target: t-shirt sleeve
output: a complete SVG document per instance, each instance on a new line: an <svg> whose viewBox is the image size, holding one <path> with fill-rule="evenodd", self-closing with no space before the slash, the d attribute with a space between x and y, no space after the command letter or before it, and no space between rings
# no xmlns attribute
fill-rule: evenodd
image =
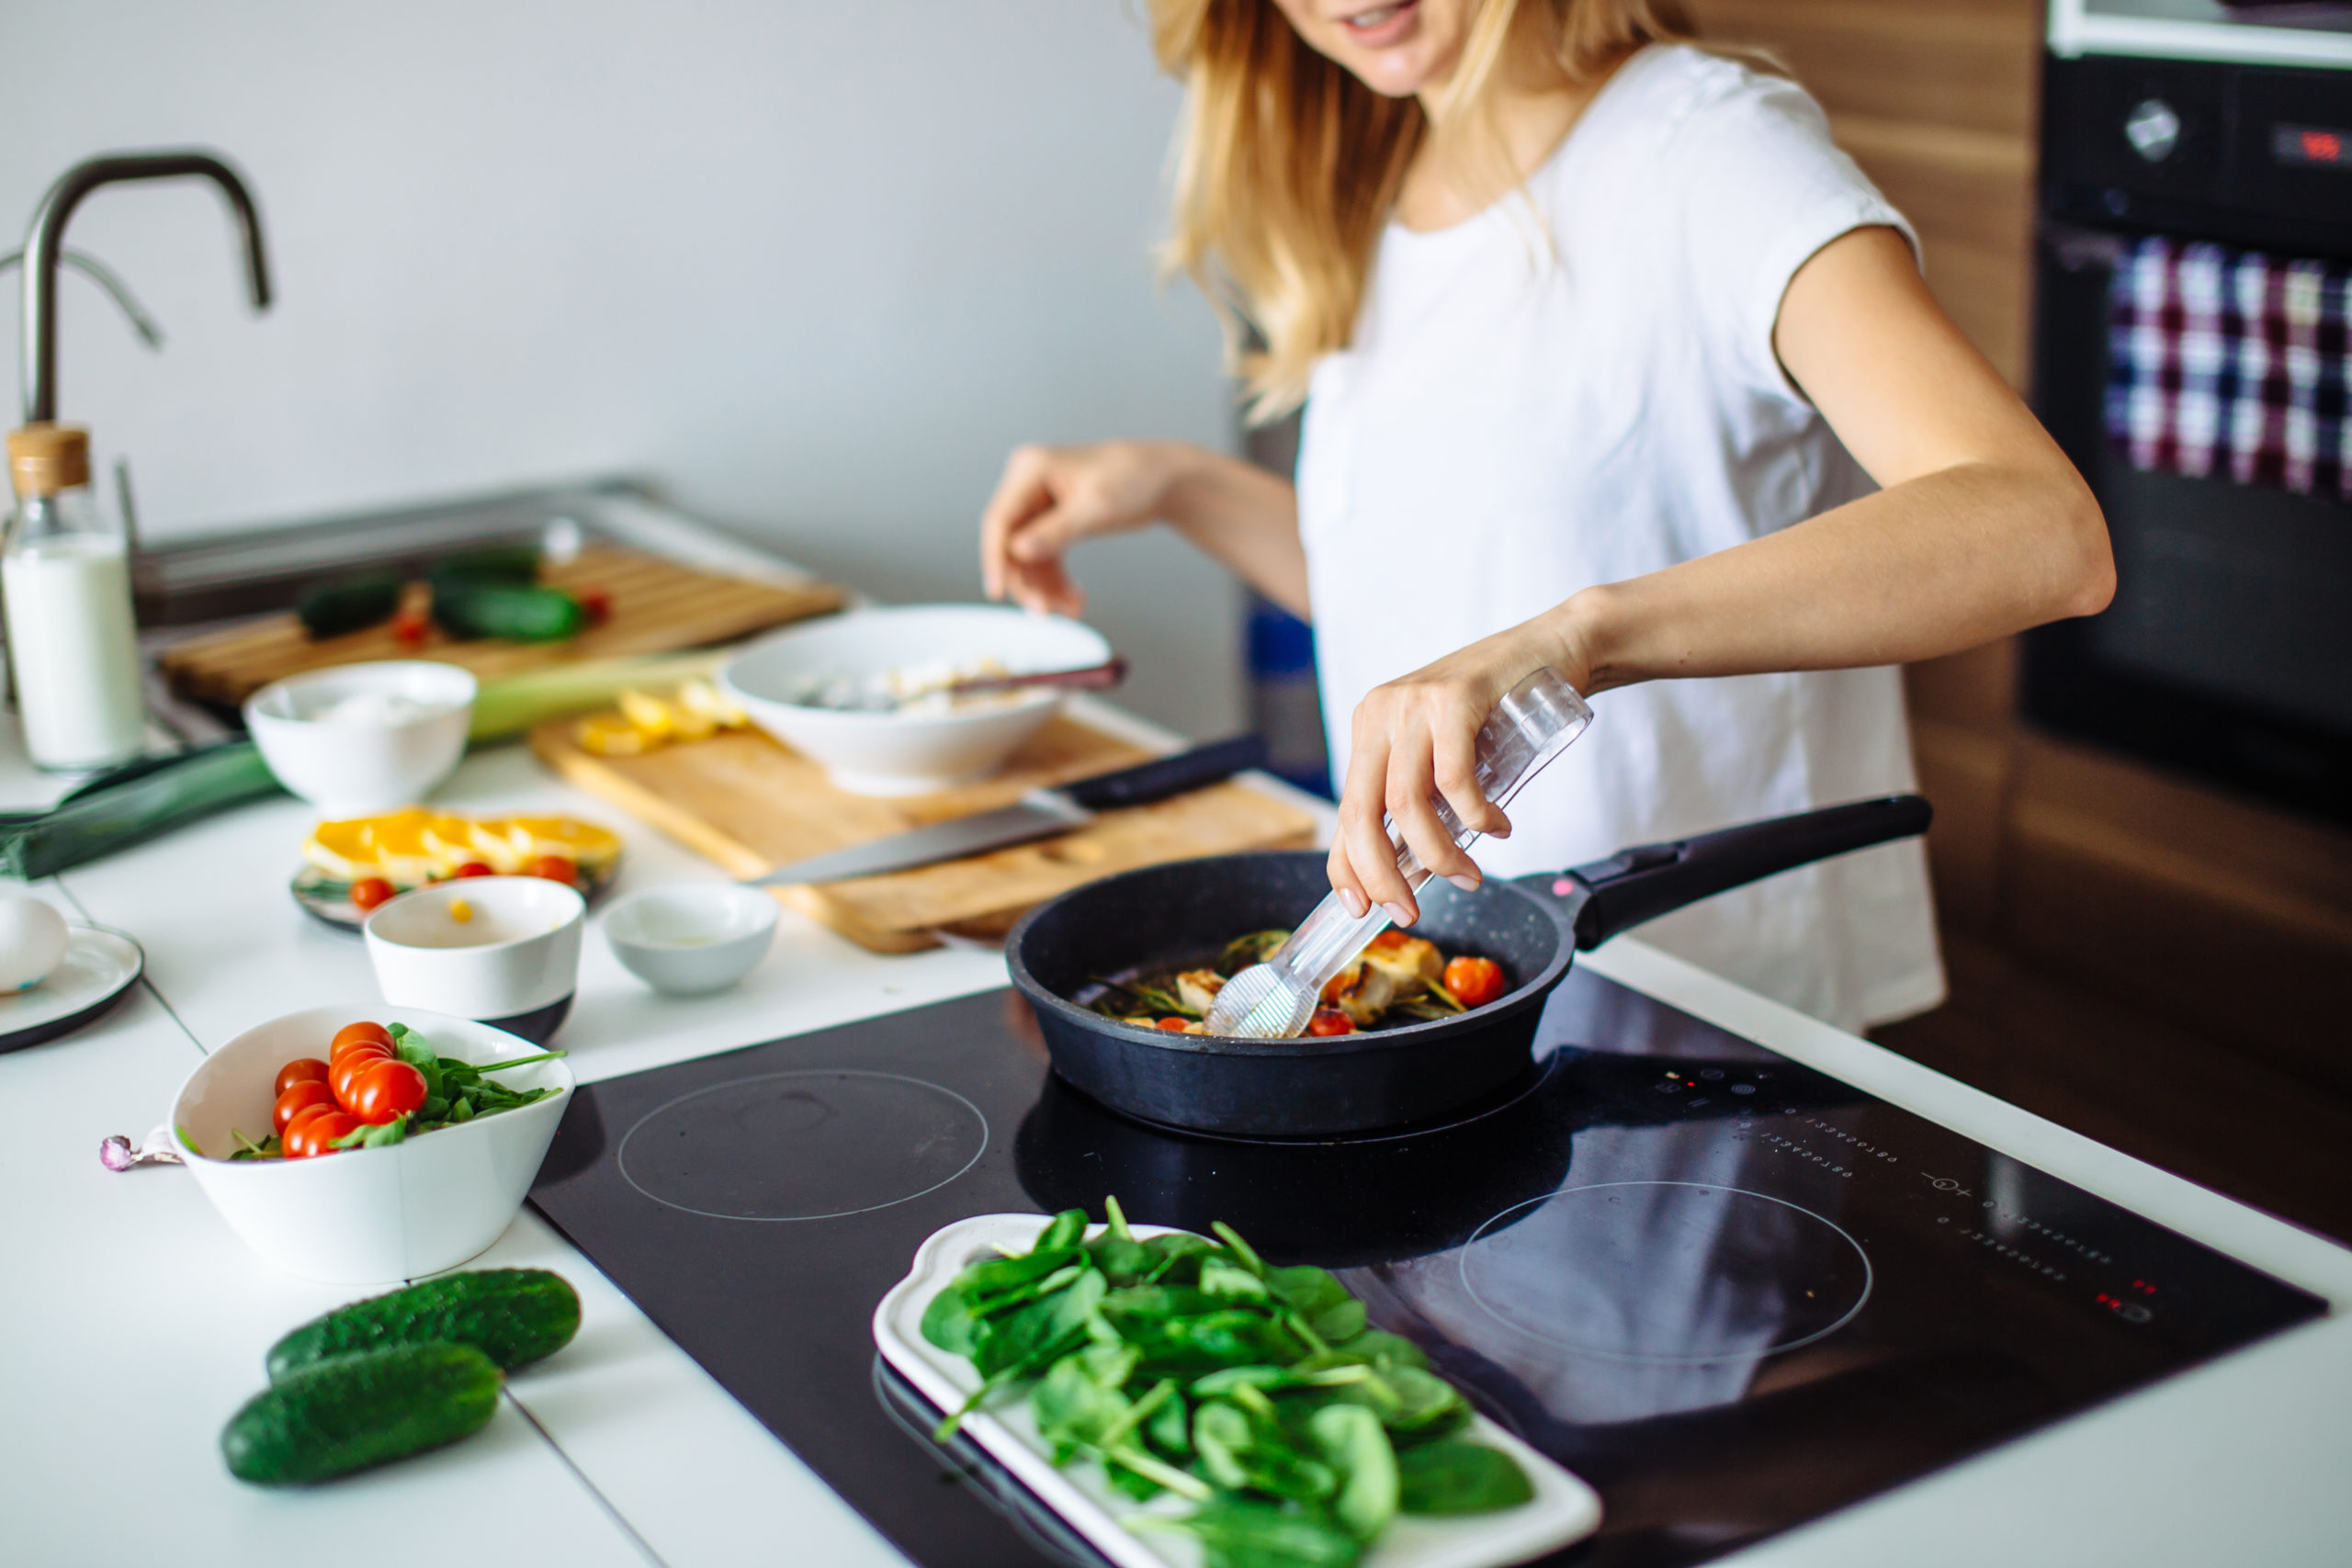
<svg viewBox="0 0 2352 1568"><path fill-rule="evenodd" d="M1668 156L1682 211L1683 256L1697 313L1707 322L1712 342L1748 386L1800 397L1780 365L1771 342L1781 300L1796 272L1826 243L1857 228L1886 224L1900 231L1917 258L1920 243L1911 226L1833 140L1820 107L1797 85L1718 61L1720 88L1694 106L1674 135Z"/></svg>

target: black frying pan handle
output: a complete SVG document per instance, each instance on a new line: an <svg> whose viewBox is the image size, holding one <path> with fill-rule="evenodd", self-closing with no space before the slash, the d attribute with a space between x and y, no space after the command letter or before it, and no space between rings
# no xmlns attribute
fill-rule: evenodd
<svg viewBox="0 0 2352 1568"><path fill-rule="evenodd" d="M1085 808L1097 811L1148 803L1226 779L1234 773L1263 765L1267 753L1263 737L1251 733L1204 745L1122 771L1084 778L1058 786L1059 793Z"/></svg>
<svg viewBox="0 0 2352 1568"><path fill-rule="evenodd" d="M1695 836L1685 840L1633 848L1564 873L1551 889L1561 897L1583 896L1574 922L1578 950L1589 950L1619 932L1711 896L1775 874L1860 849L1925 832L1933 815L1928 802L1917 795L1898 795L1860 801Z"/></svg>

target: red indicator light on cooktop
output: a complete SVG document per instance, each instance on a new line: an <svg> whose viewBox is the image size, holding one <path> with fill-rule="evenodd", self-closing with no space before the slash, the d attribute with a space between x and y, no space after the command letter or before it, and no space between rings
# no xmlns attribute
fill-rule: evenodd
<svg viewBox="0 0 2352 1568"><path fill-rule="evenodd" d="M2278 163L2310 167L2336 168L2352 167L2346 154L2351 152L2352 132L2342 129L2282 124L2274 126L2272 141L2274 159Z"/></svg>

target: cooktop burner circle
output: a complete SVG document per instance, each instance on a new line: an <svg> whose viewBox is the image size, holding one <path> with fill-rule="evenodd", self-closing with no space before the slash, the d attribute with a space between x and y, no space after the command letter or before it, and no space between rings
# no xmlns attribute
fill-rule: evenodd
<svg viewBox="0 0 2352 1568"><path fill-rule="evenodd" d="M974 1166L987 1147L989 1128L983 1113L965 1096L922 1079L864 1069L818 1068L758 1075L715 1084L671 1100L640 1118L620 1140L616 1159L621 1175L639 1193L669 1207L705 1217L765 1222L820 1220L864 1213L910 1201L955 1180Z"/></svg>
<svg viewBox="0 0 2352 1568"><path fill-rule="evenodd" d="M1798 1348L1835 1332L1860 1313L1874 1283L1870 1258L1852 1235L1826 1216L1768 1194L1716 1184L1682 1181L1622 1181L1571 1187L1510 1206L1486 1222L1464 1247L1459 1262L1464 1289L1489 1315L1527 1336L1577 1355L1615 1361L1694 1363L1743 1359ZM1709 1303L1665 1322L1659 1303Z"/></svg>

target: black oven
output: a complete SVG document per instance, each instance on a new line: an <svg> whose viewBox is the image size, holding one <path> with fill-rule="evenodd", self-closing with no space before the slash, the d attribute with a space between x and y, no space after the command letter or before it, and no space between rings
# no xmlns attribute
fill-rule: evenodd
<svg viewBox="0 0 2352 1568"><path fill-rule="evenodd" d="M2311 261L2352 262L2352 69L2299 69L2200 60L2087 55L2046 61L2034 332L2034 400L2038 412L2098 494L2114 540L2119 589L2107 613L2040 629L2027 637L2020 705L2041 728L2165 764L2301 811L2352 823L2352 506L2332 482L2303 494L2276 484L2139 466L2108 434L2109 292L2117 265L2149 236L2211 243ZM2339 326L2320 348L2352 355Z"/></svg>

